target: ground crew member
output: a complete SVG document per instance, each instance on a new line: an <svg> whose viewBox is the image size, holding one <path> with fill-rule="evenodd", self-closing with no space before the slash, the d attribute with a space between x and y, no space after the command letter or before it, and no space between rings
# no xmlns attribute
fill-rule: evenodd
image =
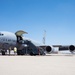
<svg viewBox="0 0 75 75"><path fill-rule="evenodd" d="M16 46L15 48L14 46L14 54L16 54L17 50Z"/></svg>
<svg viewBox="0 0 75 75"><path fill-rule="evenodd" d="M9 49L9 54L10 56L11 47Z"/></svg>
<svg viewBox="0 0 75 75"><path fill-rule="evenodd" d="M40 56L40 49L38 47L38 53Z"/></svg>

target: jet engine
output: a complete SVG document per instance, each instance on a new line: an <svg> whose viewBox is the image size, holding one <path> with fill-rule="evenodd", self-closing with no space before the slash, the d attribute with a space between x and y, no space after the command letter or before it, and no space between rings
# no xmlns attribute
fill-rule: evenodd
<svg viewBox="0 0 75 75"><path fill-rule="evenodd" d="M51 46L46 46L46 51L47 53L51 53L53 51L53 47Z"/></svg>
<svg viewBox="0 0 75 75"><path fill-rule="evenodd" d="M59 51L64 51L69 50L70 52L74 52L75 50L75 46L74 45L70 45L68 46L61 46L59 47Z"/></svg>
<svg viewBox="0 0 75 75"><path fill-rule="evenodd" d="M69 48L70 52L73 52L75 49L74 45L70 45Z"/></svg>

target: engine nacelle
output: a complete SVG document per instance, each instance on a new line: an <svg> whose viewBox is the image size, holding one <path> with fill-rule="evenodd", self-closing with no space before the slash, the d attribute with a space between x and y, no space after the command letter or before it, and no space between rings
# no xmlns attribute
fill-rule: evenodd
<svg viewBox="0 0 75 75"><path fill-rule="evenodd" d="M70 52L73 52L75 50L75 46L74 45L70 45L69 48Z"/></svg>
<svg viewBox="0 0 75 75"><path fill-rule="evenodd" d="M54 49L50 46L46 46L46 51L47 53L51 53L53 50Z"/></svg>

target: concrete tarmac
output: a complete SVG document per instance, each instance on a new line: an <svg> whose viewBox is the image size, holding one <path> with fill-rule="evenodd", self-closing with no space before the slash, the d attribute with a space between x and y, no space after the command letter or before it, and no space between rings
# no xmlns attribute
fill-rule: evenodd
<svg viewBox="0 0 75 75"><path fill-rule="evenodd" d="M47 55L49 56L0 56L0 75L75 75L75 56L73 55L49 55L51 56Z"/></svg>

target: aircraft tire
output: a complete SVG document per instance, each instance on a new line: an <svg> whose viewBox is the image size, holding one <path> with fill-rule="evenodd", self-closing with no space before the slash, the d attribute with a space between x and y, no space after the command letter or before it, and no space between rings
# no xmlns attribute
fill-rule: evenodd
<svg viewBox="0 0 75 75"><path fill-rule="evenodd" d="M2 51L2 55L5 55L5 51Z"/></svg>

